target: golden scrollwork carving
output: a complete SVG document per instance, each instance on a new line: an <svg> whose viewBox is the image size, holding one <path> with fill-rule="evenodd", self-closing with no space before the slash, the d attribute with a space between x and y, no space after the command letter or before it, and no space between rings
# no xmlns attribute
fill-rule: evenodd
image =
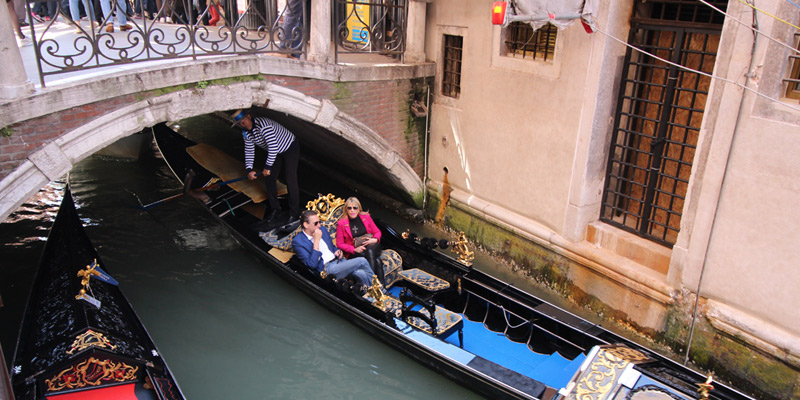
<svg viewBox="0 0 800 400"><path fill-rule="evenodd" d="M603 399L608 392L614 387L618 376L630 362L625 359L617 356L612 352L609 352L607 348L601 348L593 360L584 376L579 380L575 391L576 399L581 400L596 400Z"/></svg>
<svg viewBox="0 0 800 400"><path fill-rule="evenodd" d="M94 357L90 357L84 361L60 372L51 379L46 379L45 382L48 392L54 392L66 389L73 389L82 388L88 386L97 386L104 383L117 382L123 382L136 380L136 375L138 371L138 367L131 366L123 362L119 362L107 359L99 359Z"/></svg>
<svg viewBox="0 0 800 400"><path fill-rule="evenodd" d="M371 297L375 300L373 305L382 311L386 311L386 302L385 304L386 295L380 282L377 275L373 275L372 284L367 290L367 295Z"/></svg>
<svg viewBox="0 0 800 400"><path fill-rule="evenodd" d="M470 266L472 261L474 260L474 253L468 249L468 241L464 232L460 232L456 241L452 242L453 250L452 250L458 257L458 261L465 265Z"/></svg>
<svg viewBox="0 0 800 400"><path fill-rule="evenodd" d="M613 356L618 358L635 364L646 361L650 361L650 358L645 355L641 352L637 350L621 346L616 347L611 347L604 349L609 356Z"/></svg>
<svg viewBox="0 0 800 400"><path fill-rule="evenodd" d="M330 193L324 196L320 195L317 199L308 202L305 209L311 210L315 210L319 215L321 221L328 221L334 219L338 219L339 216L334 215L337 209L345 204L345 200L337 197Z"/></svg>
<svg viewBox="0 0 800 400"><path fill-rule="evenodd" d="M112 344L102 333L95 332L90 329L85 332L77 336L71 346L70 350L66 351L67 354L72 354L77 351L81 351L90 347L100 347L115 350L117 346Z"/></svg>

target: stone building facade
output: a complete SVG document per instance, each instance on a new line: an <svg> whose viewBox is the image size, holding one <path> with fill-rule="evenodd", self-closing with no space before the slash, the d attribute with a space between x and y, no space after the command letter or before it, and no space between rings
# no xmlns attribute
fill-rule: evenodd
<svg viewBox="0 0 800 400"><path fill-rule="evenodd" d="M798 9L785 0L757 1L755 9L737 1L597 1L597 31L588 34L579 21L564 30L546 27L533 31L517 24L492 26L490 2L437 0L428 4L425 56L438 65L431 109L429 191L440 193L446 168L451 191L446 222L481 244L507 258L572 299L670 345L678 353L686 353L699 366L762 398L796 398L800 396L800 296L794 287L800 276L796 263L800 220L796 205L800 197L800 172L795 155L800 149L800 106L797 99L798 51ZM759 35L750 29L755 17Z"/></svg>

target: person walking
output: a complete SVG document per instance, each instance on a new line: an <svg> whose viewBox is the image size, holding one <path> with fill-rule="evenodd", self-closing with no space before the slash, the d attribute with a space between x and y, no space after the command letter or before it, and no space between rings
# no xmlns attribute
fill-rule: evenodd
<svg viewBox="0 0 800 400"><path fill-rule="evenodd" d="M122 31L127 31L133 28L131 25L127 23L127 18L126 14L128 5L126 0L117 0L116 13L116 17L119 24L119 29ZM111 33L114 32L114 25L111 17L112 7L109 0L100 0L101 6L106 24L105 32Z"/></svg>

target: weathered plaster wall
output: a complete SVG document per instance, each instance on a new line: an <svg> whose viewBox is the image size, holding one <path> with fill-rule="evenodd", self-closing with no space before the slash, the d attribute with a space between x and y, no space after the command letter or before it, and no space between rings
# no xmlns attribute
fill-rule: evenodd
<svg viewBox="0 0 800 400"><path fill-rule="evenodd" d="M729 19L724 28L715 74L730 81L716 80L711 90L685 209L681 232L670 267L670 282L686 291L695 292L700 284L700 297L708 299L705 314L711 326L795 367L800 369L800 297L795 287L800 278L800 271L796 268L800 215L797 210L800 192L796 152L800 150L800 108L795 100L781 99L785 90L782 80L788 72L790 50L761 36L753 52L754 36L749 28ZM762 15L758 18L760 31L790 43L794 30ZM760 5L766 10L789 21L797 21L797 13L786 2L772 1ZM753 20L752 8L732 2L727 11L740 21ZM741 86L746 84L750 90L745 91ZM775 102L762 96L780 100Z"/></svg>
<svg viewBox="0 0 800 400"><path fill-rule="evenodd" d="M695 335L691 343L691 358L701 367L715 372L762 398L797 398L800 385L800 310L800 297L794 287L800 275L794 264L800 239L797 153L800 116L796 100L786 101L794 110L755 95L747 95L741 106L742 88L721 80L714 80L710 91L677 244L671 250L597 221L620 64L625 47L600 33L587 36L578 25L559 32L555 62L546 64L531 62L524 66L498 55L500 38L489 22L489 6L477 1L437 0L428 7L426 56L438 64L436 91L431 130L430 188L435 194L441 189L442 167L449 167L448 179L453 188L446 223L506 258L577 303L625 322L680 352L687 351L698 282L703 273ZM753 34L747 27L728 20L724 26L714 74L742 84L748 71ZM781 98L791 51L762 38L756 53L751 86L765 96ZM461 95L456 99L440 95L444 34L464 37ZM633 2L600 1L600 28L625 40ZM795 43L794 30L760 14L759 28L786 43ZM797 11L784 1L770 0L758 6L789 21L797 21ZM731 1L728 12L744 22L752 21L752 9Z"/></svg>
<svg viewBox="0 0 800 400"><path fill-rule="evenodd" d="M492 37L497 34L489 19L490 8L485 2L475 1L439 0L429 5L426 48L427 58L437 61L437 80L432 114L430 164L433 179L441 180L440 172L445 165L450 171L449 180L454 187L536 220L557 232L563 230L572 167L580 124L581 106L592 40L578 24L558 33L556 63L496 58ZM463 51L461 69L461 93L457 99L441 95L443 34L463 35ZM565 42L570 43L569 51L563 51Z"/></svg>

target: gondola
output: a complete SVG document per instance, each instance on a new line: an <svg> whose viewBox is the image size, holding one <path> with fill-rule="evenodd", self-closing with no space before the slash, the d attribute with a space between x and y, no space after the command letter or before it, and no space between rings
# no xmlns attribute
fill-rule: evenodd
<svg viewBox="0 0 800 400"><path fill-rule="evenodd" d="M696 399L745 399L750 398L728 386L712 382L712 378L698 373L478 270L470 265L471 253L463 236L454 241L420 238L409 232L399 233L379 221L386 288L376 282L364 293L346 279L341 281L314 273L292 256L291 239L300 229L297 223L273 227L260 221L264 206L252 200L251 189L222 186L206 192L206 208L223 223L242 244L257 254L267 266L313 299L397 350L478 393L492 399ZM188 191L203 189L216 180L230 179L235 175L219 176L205 167L215 163L202 157L214 153L161 124L153 128L155 141L165 161ZM307 195L307 208L317 210L329 231L335 233L335 222L343 213L343 199L330 195ZM195 177L189 182L184 178L191 169ZM243 162L237 161L238 174L243 174Z"/></svg>
<svg viewBox="0 0 800 400"><path fill-rule="evenodd" d="M61 205L48 237L23 317L11 371L11 383L16 400L182 400L184 397L176 381L139 318L102 261L85 232L74 205L70 190L67 185Z"/></svg>

